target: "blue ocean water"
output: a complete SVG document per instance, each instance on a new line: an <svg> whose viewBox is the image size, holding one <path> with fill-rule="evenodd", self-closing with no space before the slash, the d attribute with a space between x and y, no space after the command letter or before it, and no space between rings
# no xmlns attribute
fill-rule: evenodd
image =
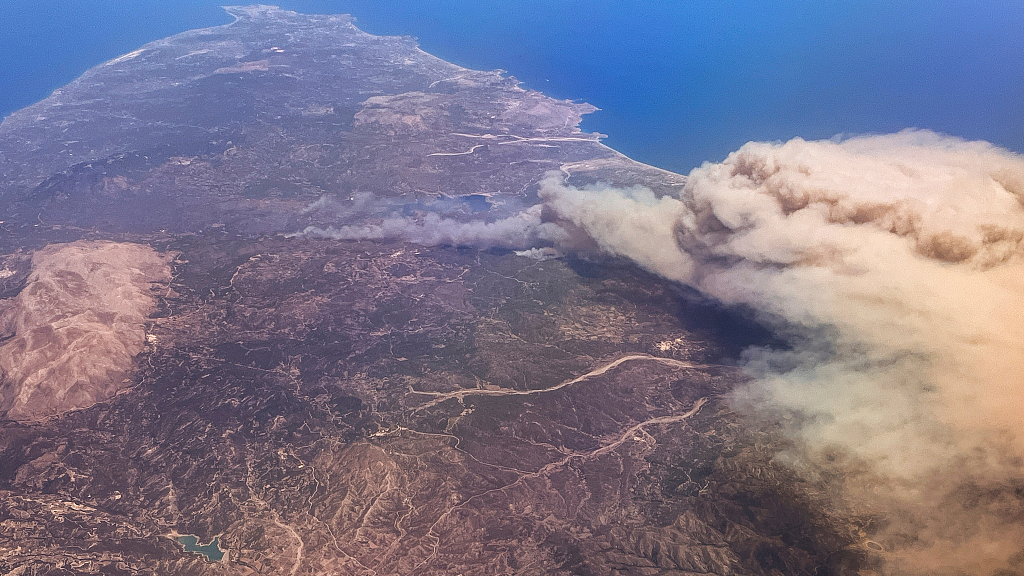
<svg viewBox="0 0 1024 576"><path fill-rule="evenodd" d="M416 36L425 50L460 65L482 69L504 68L530 87L557 97L584 100L603 109L584 120L584 129L610 134L606 143L639 160L683 173L706 160L716 161L749 140L818 139L844 133L892 132L907 127L927 128L972 139L983 139L1024 153L1024 2L1011 0L607 0L296 0L279 2L282 7L307 12L355 14L358 26L371 33ZM91 66L131 50L148 41L191 28L227 23L229 19L218 7L224 0L96 0L69 2L54 0L1 0L0 5L0 116L36 101Z"/></svg>

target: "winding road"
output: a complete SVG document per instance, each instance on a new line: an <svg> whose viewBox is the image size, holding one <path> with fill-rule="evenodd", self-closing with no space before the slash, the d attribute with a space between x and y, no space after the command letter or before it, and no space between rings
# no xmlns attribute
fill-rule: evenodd
<svg viewBox="0 0 1024 576"><path fill-rule="evenodd" d="M636 360L644 360L681 368L692 369L699 369L713 367L718 365L697 364L668 358L658 357L645 354L635 354L622 357L580 376L548 388L529 390L502 389L498 390L478 389L465 389L448 392L439 392L419 391L409 386L410 393L435 397L435 399L417 408L417 411L436 405L446 400L454 398L462 399L468 396L525 396L553 392L576 384L593 377L599 376L613 369L626 362Z"/></svg>

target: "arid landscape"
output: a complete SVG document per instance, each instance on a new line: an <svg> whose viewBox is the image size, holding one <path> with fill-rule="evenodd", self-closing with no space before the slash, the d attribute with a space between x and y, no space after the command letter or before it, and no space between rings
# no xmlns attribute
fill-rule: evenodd
<svg viewBox="0 0 1024 576"><path fill-rule="evenodd" d="M788 344L742 306L726 306L602 251L541 206L542 183L552 178L581 189L600 183L660 198L678 194L687 178L632 161L577 126L594 107L525 90L510 75L462 69L425 53L411 39L363 34L344 16L305 16L268 7L231 8L234 24L179 34L108 62L0 124L0 328L0 409L0 574L128 574L291 574L866 575L883 572L887 549L872 539L885 519L838 499L835 478L795 473L780 456L792 445L778 422L738 413L723 397L749 379L737 359L750 346L785 349Z"/></svg>

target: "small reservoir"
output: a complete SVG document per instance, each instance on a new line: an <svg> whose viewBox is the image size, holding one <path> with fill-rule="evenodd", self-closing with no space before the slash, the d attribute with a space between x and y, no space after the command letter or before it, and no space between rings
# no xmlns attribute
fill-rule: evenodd
<svg viewBox="0 0 1024 576"><path fill-rule="evenodd" d="M183 535L177 537L176 540L183 545L186 552L191 552L205 556L208 561L213 562L220 561L224 556L226 551L219 548L219 538L215 537L210 543L200 546L198 537L193 535Z"/></svg>

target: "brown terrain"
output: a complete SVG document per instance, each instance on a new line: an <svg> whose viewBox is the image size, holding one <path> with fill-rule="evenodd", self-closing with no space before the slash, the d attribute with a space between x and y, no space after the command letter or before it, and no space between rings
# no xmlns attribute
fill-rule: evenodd
<svg viewBox="0 0 1024 576"><path fill-rule="evenodd" d="M723 397L745 379L733 361L747 345L785 346L741 310L728 310L623 262L557 251L486 226L535 214L539 184L553 169L575 184L643 185L659 195L677 193L686 178L629 160L577 126L592 107L525 90L511 76L462 69L422 52L408 39L365 35L344 16L305 16L268 7L233 8L235 24L176 35L105 64L0 124L0 295L3 312L0 447L0 574L438 574L720 575L867 574L883 565L869 538L876 521L837 507L825 483L798 478L775 458L786 447L774 425L736 415ZM224 555L185 551L179 535L193 535ZM434 224L460 230L466 240L429 231Z"/></svg>

